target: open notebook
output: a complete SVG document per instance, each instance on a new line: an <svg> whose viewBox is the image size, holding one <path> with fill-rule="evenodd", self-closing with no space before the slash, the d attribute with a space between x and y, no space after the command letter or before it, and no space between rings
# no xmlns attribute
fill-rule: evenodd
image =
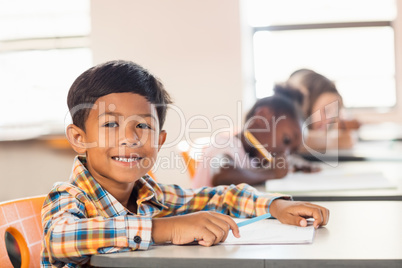
<svg viewBox="0 0 402 268"><path fill-rule="evenodd" d="M291 173L282 179L266 181L266 190L270 192L297 192L320 191L345 190L373 189L394 188L397 186L385 178L382 172L365 172L347 171L339 169L340 170L323 170L317 173Z"/></svg>
<svg viewBox="0 0 402 268"><path fill-rule="evenodd" d="M239 228L241 237L237 238L233 236L232 232L230 232L225 242L221 243L225 245L236 244L303 244L312 243L314 238L315 230L313 226L302 227L284 224L275 219L268 219L264 220L261 220L251 224ZM237 222L247 219L233 219Z"/></svg>

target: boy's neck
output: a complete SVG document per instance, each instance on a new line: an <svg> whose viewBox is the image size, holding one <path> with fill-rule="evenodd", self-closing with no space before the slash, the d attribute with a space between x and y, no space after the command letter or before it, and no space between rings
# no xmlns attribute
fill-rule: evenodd
<svg viewBox="0 0 402 268"><path fill-rule="evenodd" d="M134 189L132 191L127 204L123 206L125 206L130 212L137 214L138 206L137 207L138 191L137 193L135 186Z"/></svg>
<svg viewBox="0 0 402 268"><path fill-rule="evenodd" d="M136 202L137 198L137 194L133 192L133 188L134 184L130 187L125 188L127 189L113 189L113 193L111 193L125 208L134 213L138 212L137 211L137 206Z"/></svg>
<svg viewBox="0 0 402 268"><path fill-rule="evenodd" d="M109 179L98 174L96 176L96 173L90 165L86 162L86 167L91 174L94 179L109 193L119 202L127 209L134 213L137 212L136 208L137 206L136 201L137 197L137 193L134 194L133 191L136 181L129 183L120 183L114 182Z"/></svg>
<svg viewBox="0 0 402 268"><path fill-rule="evenodd" d="M121 203L124 207L134 213L138 212L137 211L137 206L136 201L137 197L137 193L134 193L133 189L135 183L131 183L133 184L126 185L123 187L112 187L105 186L101 184L104 189L108 192L114 197L115 197L117 201Z"/></svg>

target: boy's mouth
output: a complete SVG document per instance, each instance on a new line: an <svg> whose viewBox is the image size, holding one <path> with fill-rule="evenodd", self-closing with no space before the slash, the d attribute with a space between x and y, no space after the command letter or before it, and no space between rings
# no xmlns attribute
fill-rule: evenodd
<svg viewBox="0 0 402 268"><path fill-rule="evenodd" d="M121 157L116 156L112 157L112 159L120 162L124 162L129 163L139 161L143 158L141 157Z"/></svg>

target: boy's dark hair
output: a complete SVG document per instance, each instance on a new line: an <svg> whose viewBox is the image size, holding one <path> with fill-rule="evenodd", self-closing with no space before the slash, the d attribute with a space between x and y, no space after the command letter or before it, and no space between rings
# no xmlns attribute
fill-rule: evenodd
<svg viewBox="0 0 402 268"><path fill-rule="evenodd" d="M301 120L301 113L299 109L303 102L303 96L301 92L286 86L277 84L273 89L274 95L260 99L258 100L246 115L246 122L255 115L256 110L260 107L266 107L270 108L273 112L275 116L287 115L292 119L299 121Z"/></svg>
<svg viewBox="0 0 402 268"><path fill-rule="evenodd" d="M172 103L169 95L164 88L162 83L147 70L135 63L130 61L116 60L118 61L111 61L92 67L80 75L73 83L68 93L67 102L72 118L74 124L85 131L85 123L89 115L90 109L99 97L114 93L124 93L128 92L138 94L146 98L151 103L156 105L157 114L159 119L159 125L161 130L164 123L168 104ZM87 105L91 105L76 111L72 113L73 109L79 105Z"/></svg>

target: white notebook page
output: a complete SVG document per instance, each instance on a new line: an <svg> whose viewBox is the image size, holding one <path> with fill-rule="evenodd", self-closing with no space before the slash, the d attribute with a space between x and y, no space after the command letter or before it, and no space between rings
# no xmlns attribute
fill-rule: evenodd
<svg viewBox="0 0 402 268"><path fill-rule="evenodd" d="M292 244L303 244L312 243L314 238L315 230L312 225L305 227L283 224L275 219L268 219L262 220L256 222L239 228L240 232L241 238L234 237L231 231L230 231L226 241L220 244ZM247 219L233 219L237 222Z"/></svg>

